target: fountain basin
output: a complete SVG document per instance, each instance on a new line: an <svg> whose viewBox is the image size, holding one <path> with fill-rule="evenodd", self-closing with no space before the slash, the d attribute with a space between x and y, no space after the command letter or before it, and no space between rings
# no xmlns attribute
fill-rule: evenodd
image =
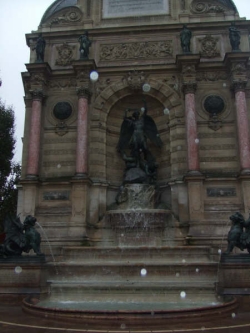
<svg viewBox="0 0 250 333"><path fill-rule="evenodd" d="M158 302L158 304L147 301L143 303L122 303L118 304L113 302L102 302L94 303L81 301L55 302L46 300L42 301L35 298L28 298L23 301L23 310L31 314L49 318L60 318L64 320L77 320L87 325L89 329L97 328L106 329L139 329L144 330L165 328L168 323L194 323L213 320L215 316L225 317L229 317L236 311L238 306L235 299L229 298L214 302L204 300L195 302L180 302L166 303Z"/></svg>

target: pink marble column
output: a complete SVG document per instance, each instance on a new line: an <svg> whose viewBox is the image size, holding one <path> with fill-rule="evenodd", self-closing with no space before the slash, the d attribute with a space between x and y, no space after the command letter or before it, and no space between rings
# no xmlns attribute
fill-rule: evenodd
<svg viewBox="0 0 250 333"><path fill-rule="evenodd" d="M190 87L185 87L184 85L185 99L185 112L186 124L187 146L188 171L188 173L196 173L194 174L200 173L199 170L200 169L199 162L199 149L197 139L197 125L196 121L195 100L195 85L193 85L191 90Z"/></svg>
<svg viewBox="0 0 250 333"><path fill-rule="evenodd" d="M78 91L78 97L79 95L78 104L78 108L77 131L77 137L76 160L76 176L79 177L83 177L87 175L88 173L88 96L87 91L79 90Z"/></svg>
<svg viewBox="0 0 250 333"><path fill-rule="evenodd" d="M29 139L28 154L27 169L27 173L26 178L35 178L38 176L39 170L40 143L41 127L42 102L43 96L42 91L38 90L32 92L32 106L31 115L30 130Z"/></svg>
<svg viewBox="0 0 250 333"><path fill-rule="evenodd" d="M241 84L237 85L236 83L235 88L236 113L237 120L238 136L239 149L240 161L241 172L244 173L250 173L250 139L249 122L247 112L247 106L245 92L244 88Z"/></svg>

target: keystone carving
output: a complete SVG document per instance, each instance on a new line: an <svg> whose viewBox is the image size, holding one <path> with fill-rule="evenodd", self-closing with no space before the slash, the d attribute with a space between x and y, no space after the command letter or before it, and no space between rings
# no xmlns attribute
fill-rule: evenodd
<svg viewBox="0 0 250 333"><path fill-rule="evenodd" d="M140 90L145 82L145 76L143 71L139 72L135 70L136 71L133 71L129 72L125 78L126 81L129 87L133 90Z"/></svg>

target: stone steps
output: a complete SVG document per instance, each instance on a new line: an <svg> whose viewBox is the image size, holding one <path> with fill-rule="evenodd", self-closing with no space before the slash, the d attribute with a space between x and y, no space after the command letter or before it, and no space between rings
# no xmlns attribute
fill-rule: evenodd
<svg viewBox="0 0 250 333"><path fill-rule="evenodd" d="M209 262L215 257L211 254L211 250L209 247L197 246L181 246L177 247L109 247L105 248L85 247L66 247L62 248L61 259L63 261L72 262L76 261L81 262L105 260L105 262L115 260L125 262L133 262L137 260L144 261L152 260L155 261L179 263L192 262Z"/></svg>

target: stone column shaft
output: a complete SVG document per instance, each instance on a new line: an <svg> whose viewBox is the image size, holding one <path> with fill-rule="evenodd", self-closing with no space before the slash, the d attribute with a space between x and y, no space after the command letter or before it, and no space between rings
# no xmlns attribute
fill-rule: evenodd
<svg viewBox="0 0 250 333"><path fill-rule="evenodd" d="M188 91L185 95L185 110L186 124L187 146L188 169L188 172L197 171L198 173L200 168L199 163L199 154L198 145L196 141L197 137L197 125L196 121L195 102L195 94Z"/></svg>
<svg viewBox="0 0 250 333"><path fill-rule="evenodd" d="M39 163L40 147L41 125L42 103L42 97L41 95L38 97L33 97L32 106L31 116L30 129L29 141L28 154L27 173L27 177L37 177L39 172Z"/></svg>
<svg viewBox="0 0 250 333"><path fill-rule="evenodd" d="M79 96L78 105L78 110L77 131L77 139L76 160L76 175L86 175L88 172L88 126L87 128L88 122L88 101L87 97Z"/></svg>
<svg viewBox="0 0 250 333"><path fill-rule="evenodd" d="M245 91L240 90L236 90L235 96L236 106L237 122L239 147L240 161L241 170L244 172L244 170L248 170L250 173L250 137L249 124L247 112L247 107L246 100Z"/></svg>

